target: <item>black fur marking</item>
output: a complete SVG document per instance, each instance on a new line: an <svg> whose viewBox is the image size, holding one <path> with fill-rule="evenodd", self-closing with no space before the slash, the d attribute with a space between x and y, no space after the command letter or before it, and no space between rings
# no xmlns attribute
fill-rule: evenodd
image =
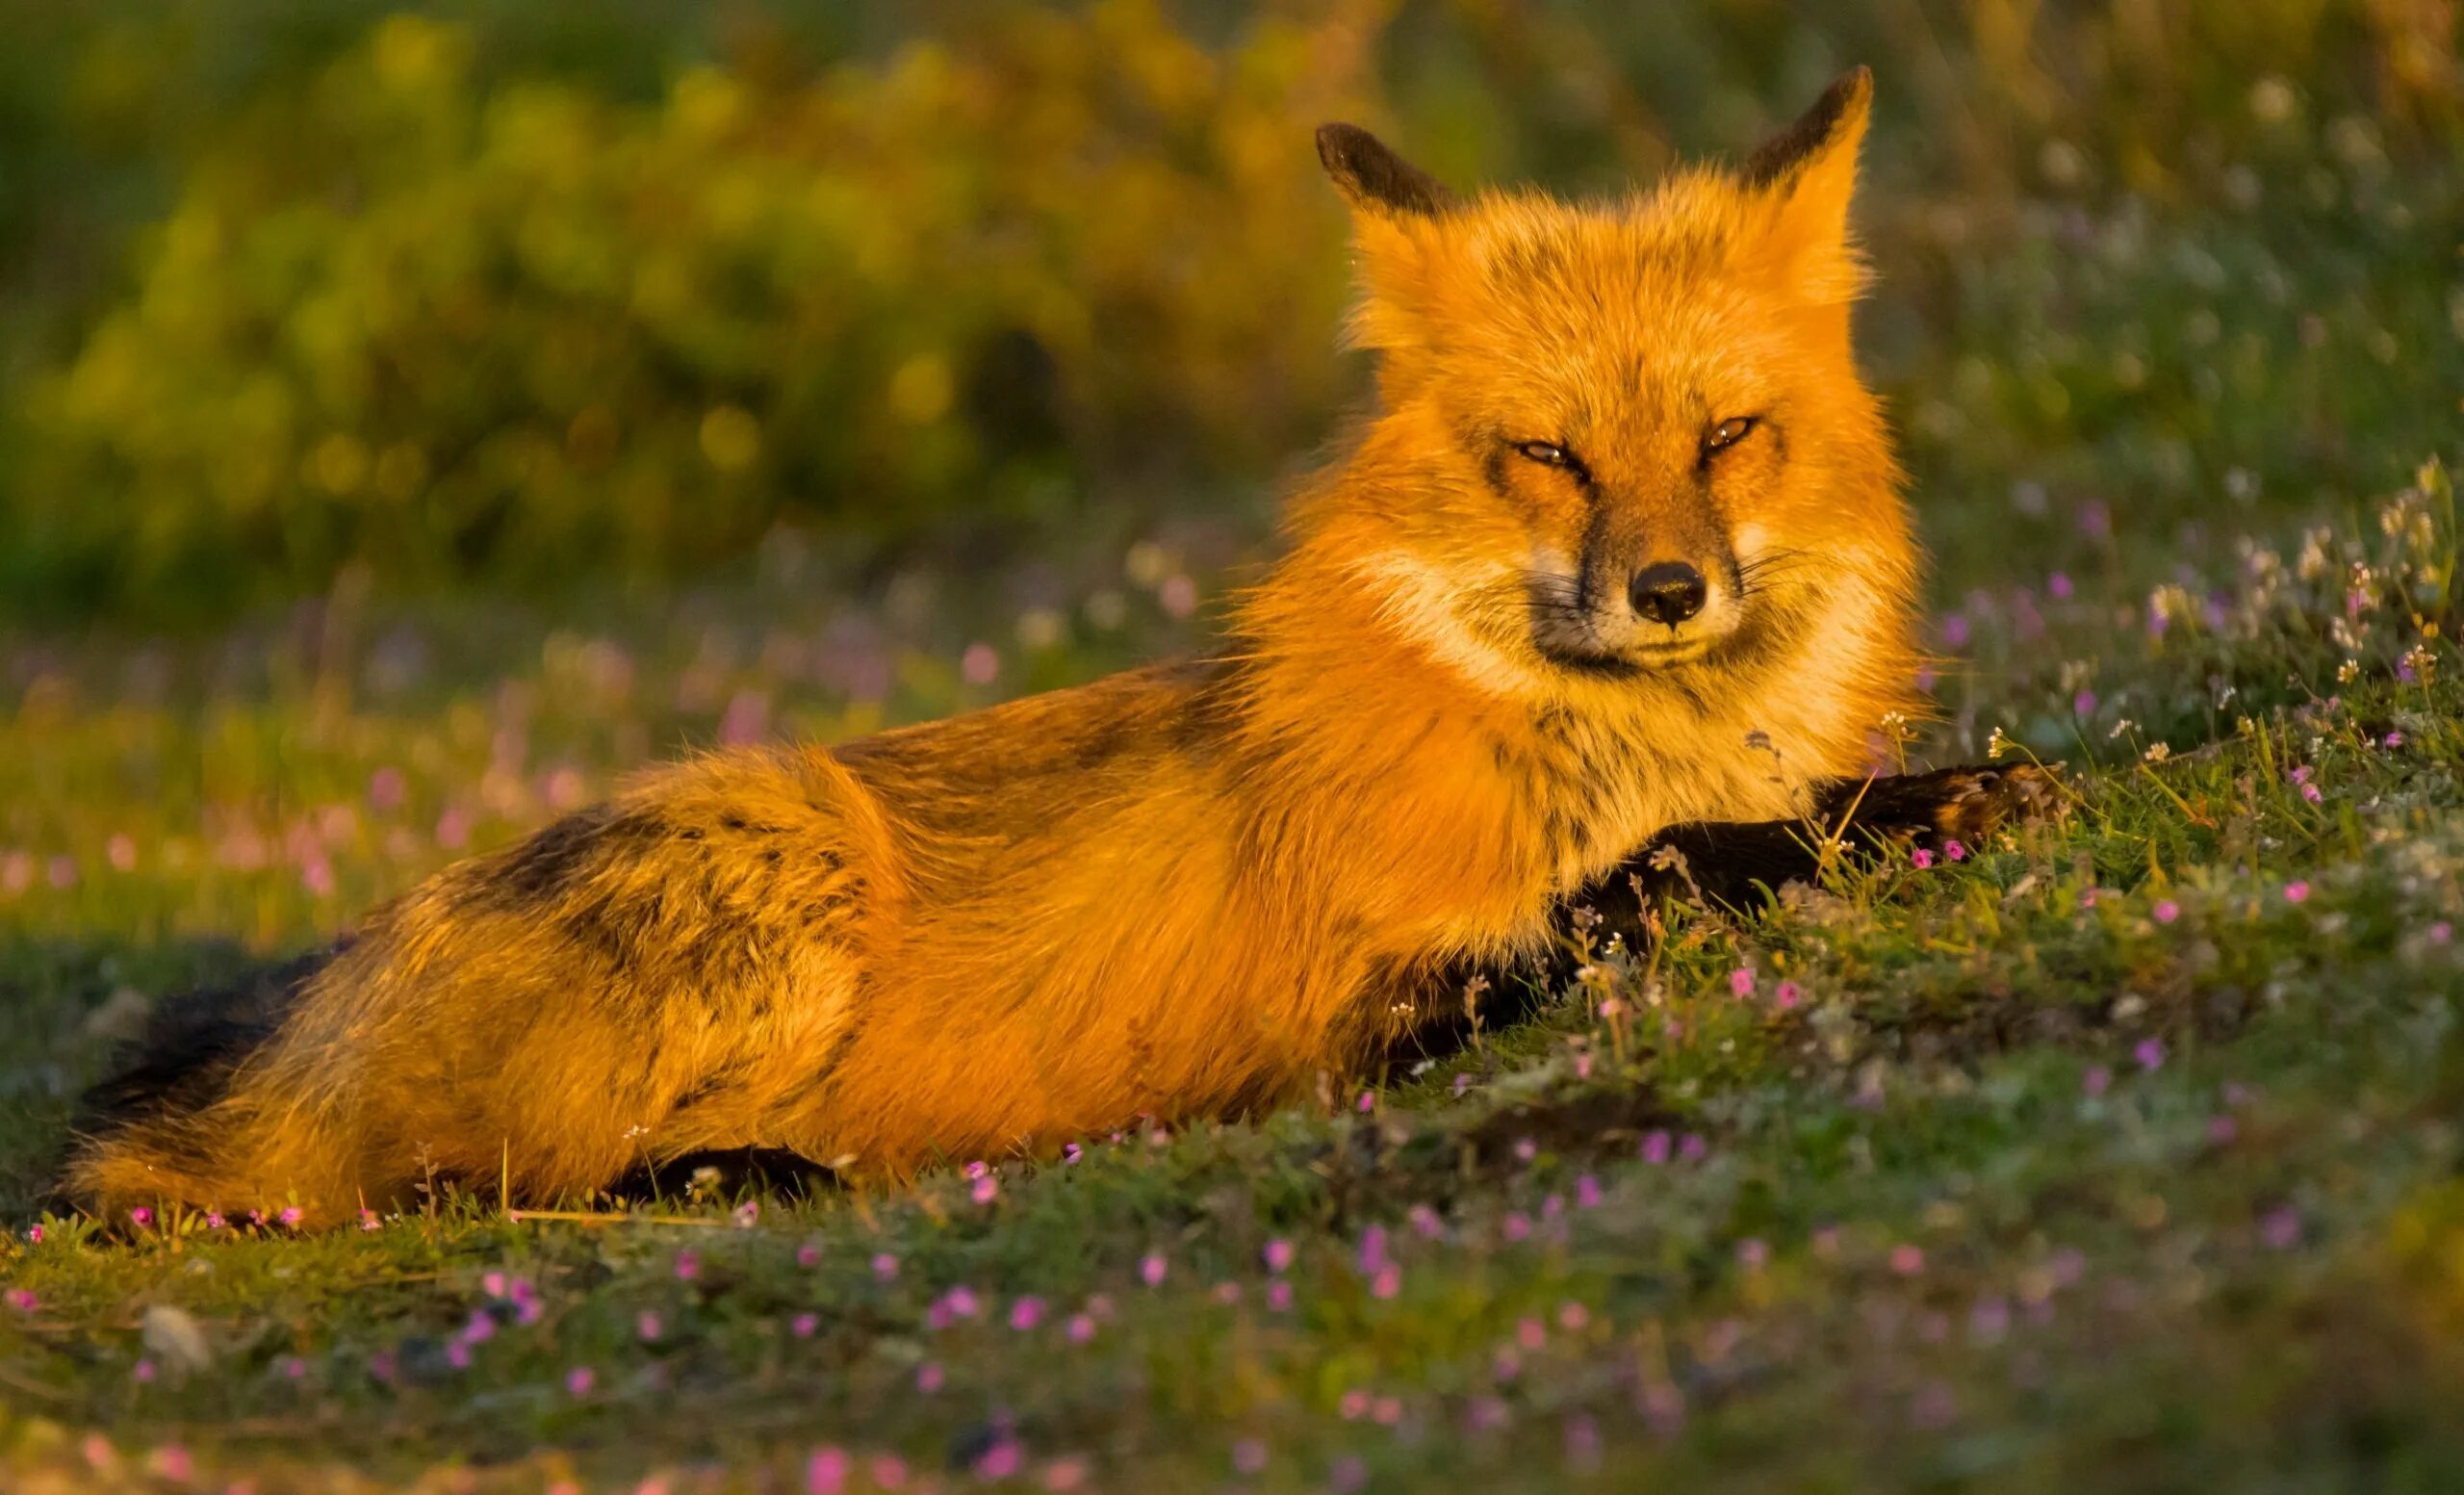
<svg viewBox="0 0 2464 1495"><path fill-rule="evenodd" d="M1833 140L1850 108L1862 104L1871 94L1872 77L1870 69L1860 65L1839 77L1797 121L1758 148L1746 163L1741 175L1749 187L1771 188L1785 179Z"/></svg>
<svg viewBox="0 0 2464 1495"><path fill-rule="evenodd" d="M1322 124L1316 136L1321 163L1346 197L1356 207L1378 207L1395 213L1434 217L1455 206L1455 195L1426 173L1406 162L1370 133L1348 123Z"/></svg>
<svg viewBox="0 0 2464 1495"><path fill-rule="evenodd" d="M680 1113L706 1102L743 1084L746 1068L741 1064L726 1066L703 1075L678 1096L673 1103L673 1111Z"/></svg>
<svg viewBox="0 0 2464 1495"><path fill-rule="evenodd" d="M1222 654L1194 657L1171 664L1163 673L1166 678L1194 691L1184 711L1170 723L1168 734L1172 748L1205 759L1229 736L1242 706L1241 696L1249 678L1241 657L1254 652L1254 646L1245 638L1235 636L1225 639Z"/></svg>
<svg viewBox="0 0 2464 1495"><path fill-rule="evenodd" d="M1490 488L1500 499L1508 499L1512 496L1505 477L1507 455L1502 448L1489 447L1482 460L1483 477Z"/></svg>
<svg viewBox="0 0 2464 1495"><path fill-rule="evenodd" d="M609 968L609 975L620 982L633 973L644 952L644 940L657 930L665 914L663 893L654 889L641 899L624 900L603 895L567 912L558 923L567 938L603 957Z"/></svg>
<svg viewBox="0 0 2464 1495"><path fill-rule="evenodd" d="M154 1117L193 1114L226 1095L233 1074L278 1032L301 992L317 974L350 946L347 937L330 946L260 970L237 985L191 992L167 1001L152 1015L142 1035L116 1052L108 1077L85 1092L73 1130L80 1135L95 1135Z"/></svg>
<svg viewBox="0 0 2464 1495"><path fill-rule="evenodd" d="M504 901L523 907L561 898L612 854L637 850L673 834L672 828L653 815L619 812L609 804L581 810L547 827L506 851L484 887Z"/></svg>
<svg viewBox="0 0 2464 1495"><path fill-rule="evenodd" d="M1644 672L1644 665L1618 656L1583 654L1544 642L1538 645L1538 651L1553 664L1570 672L1608 681L1624 681L1639 678Z"/></svg>
<svg viewBox="0 0 2464 1495"><path fill-rule="evenodd" d="M491 886L497 890L525 901L536 901L557 895L590 859L598 838L613 817L612 808L602 804L577 812L541 829L507 852Z"/></svg>

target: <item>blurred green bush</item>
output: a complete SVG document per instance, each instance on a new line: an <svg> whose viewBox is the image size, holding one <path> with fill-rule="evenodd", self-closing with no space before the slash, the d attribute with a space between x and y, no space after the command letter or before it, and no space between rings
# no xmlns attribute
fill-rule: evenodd
<svg viewBox="0 0 2464 1495"><path fill-rule="evenodd" d="M732 555L783 521L874 546L966 532L1014 537L1253 487L1321 431L1358 374L1327 354L1345 286L1340 214L1316 175L1310 126L1347 114L1389 123L1442 172L1527 174L1578 189L1646 175L1675 149L1739 148L1849 60L1875 58L1889 75L1874 238L1985 252L2034 196L2225 202L2242 172L2284 150L2284 113L2367 119L2372 152L2428 160L2458 142L2454 8L2426 0L2116 0L2110 5L1842 3L1809 20L1765 0L1673 7L1353 0L1173 12L1151 0L1076 5L959 4L822 43L749 5L725 36L629 13L595 70L589 46L511 9L386 15L329 2L278 66L220 93L189 78L178 116L139 106L177 69L143 48L150 25L197 27L191 6L112 6L108 24L29 27L58 56L2 73L18 130L109 139L129 210L122 279L56 273L23 256L0 260L1 326L70 328L0 364L0 582L20 605L167 615L321 587L352 563L405 586L480 576L525 583L604 570L668 575ZM1981 298L1954 284L1937 312ZM2100 347L2085 377L2110 384Z"/></svg>
<svg viewBox="0 0 2464 1495"><path fill-rule="evenodd" d="M239 122L189 170L177 207L146 236L140 285L33 394L27 418L40 541L66 554L110 553L119 585L192 588L258 568L310 586L354 556L413 580L483 569L554 576L605 562L641 570L686 566L739 551L782 511L879 539L905 538L949 515L1050 520L1065 511L1082 453L1134 462L1156 429L1208 464L1255 464L1334 396L1322 341L1340 295L1341 264L1299 119L1335 112L1358 68L1358 50L1319 26L1263 25L1219 56L1195 47L1143 4L1105 4L1075 17L1015 8L961 52L928 41L784 89L697 65L653 105L614 105L566 82L475 83L468 33L419 16L389 17L292 99Z"/></svg>

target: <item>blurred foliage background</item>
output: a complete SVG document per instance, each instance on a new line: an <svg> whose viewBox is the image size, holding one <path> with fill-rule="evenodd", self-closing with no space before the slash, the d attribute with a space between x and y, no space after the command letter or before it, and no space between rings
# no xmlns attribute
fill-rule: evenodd
<svg viewBox="0 0 2464 1495"><path fill-rule="evenodd" d="M1309 144L1319 120L1360 118L1456 183L1530 178L1568 192L1613 192L1686 153L1742 153L1852 62L1877 65L1882 91L1861 223L1885 275L1862 334L1876 376L1896 403L1953 585L2053 513L2102 516L2065 543L2116 546L2264 496L2382 490L2455 437L2464 384L2464 109L2454 0L1306 0L869 5L454 2L413 9L340 0L0 0L0 617L171 623L362 582L403 593L694 577L783 538L857 564L1112 548L1194 516L1254 541L1275 480L1329 432L1365 371L1331 349L1347 281L1341 215Z"/></svg>

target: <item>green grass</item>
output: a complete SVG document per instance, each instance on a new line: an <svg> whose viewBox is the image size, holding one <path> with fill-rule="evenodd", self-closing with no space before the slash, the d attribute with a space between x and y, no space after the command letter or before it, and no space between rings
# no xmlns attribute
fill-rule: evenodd
<svg viewBox="0 0 2464 1495"><path fill-rule="evenodd" d="M0 1310L0 1469L72 1482L254 1472L261 1489L321 1487L340 1465L378 1481L584 1488L781 1486L844 1449L860 1490L882 1457L946 1489L1016 1464L1020 1481L1111 1488L1565 1487L2452 1489L2464 1476L2464 979L2449 929L2464 913L2464 739L2453 684L2397 679L2411 611L2451 566L2440 473L2348 528L2387 562L2343 685L2334 588L2253 580L2161 637L2115 631L2111 597L2053 606L2040 653L2103 651L2101 683L2187 750L2156 763L2106 708L2071 741L2078 812L1953 865L1877 867L1754 921L1680 909L1650 973L1604 965L1596 984L1427 1070L1253 1121L1097 1140L1070 1166L994 1165L988 1199L959 1173L888 1197L685 1200L620 1224L510 1222L480 1199L317 1238L178 1220L127 1246L54 1218L23 1241L44 1156L114 1023L151 994L305 943L453 854L458 819L484 844L603 786L606 773L771 695L779 728L852 731L873 711L810 683L821 628L764 580L632 620L638 655L501 619L495 651L375 634L349 687L275 646L234 665L214 646L59 658L4 733L6 1104L0 1168L19 1225L0 1260L18 1305ZM924 606L881 626L893 714L951 709L972 692L946 662L956 621ZM2018 731L2057 708L2009 683L1970 680L1979 720ZM2196 713L2159 706L2235 672L2253 682L2204 750ZM1108 647L1079 608L1048 668L1093 668ZM166 1306L200 1327L211 1362L187 1367L163 1327ZM1121 640L1182 627L1133 605Z"/></svg>
<svg viewBox="0 0 2464 1495"><path fill-rule="evenodd" d="M1255 527L1167 527L1136 551L854 584L786 542L701 588L320 605L197 637L14 636L0 646L0 1487L539 1489L1182 1489L2451 1490L2464 1486L2464 820L2451 485L2464 325L2453 280L2455 185L2320 147L2256 166L2267 211L2030 209L1997 253L1893 256L1875 363L1902 416L1938 579L1941 715L1908 749L1938 762L2008 752L2067 761L2079 804L1955 865L1868 867L1751 920L1680 906L1646 969L1609 961L1530 1018L1415 1071L1353 1078L1275 1116L1090 1140L1075 1163L938 1174L899 1195L681 1199L616 1223L516 1221L474 1198L327 1236L180 1218L111 1243L39 1206L74 1095L149 1000L311 944L437 866L596 796L636 763L732 735L844 735L1079 679L1196 643ZM1889 303L1908 281L1951 295L1917 319Z"/></svg>
<svg viewBox="0 0 2464 1495"><path fill-rule="evenodd" d="M714 1199L607 1226L507 1222L481 1199L318 1238L181 1222L134 1247L95 1245L60 1220L6 1258L10 1287L35 1298L0 1321L8 1458L22 1474L84 1468L108 1437L108 1468L185 1456L207 1474L253 1468L263 1488L316 1487L335 1463L404 1482L443 1461L488 1483L627 1488L652 1469L686 1489L708 1469L797 1479L817 1448L901 1458L915 1478L1016 1456L1027 1478L1121 1488L1407 1486L1474 1475L1484 1487L1778 1487L2450 1489L2464 1473L2464 1371L2458 963L2447 936L2463 826L2453 691L2379 687L2157 774L2090 777L2079 818L1946 869L1899 868L1757 923L1681 917L1638 1020L1621 1027L1581 998L1368 1100L1091 1146L1073 1166L997 1165L988 1200L957 1174L886 1199L766 1199L749 1223ZM175 941L71 953L21 941L4 968L62 1030L20 1053L85 1058L76 1013L102 990L218 961ZM185 1372L142 1326L156 1304L193 1316L214 1359ZM12 1142L53 1131L38 1070L15 1075ZM2354 724L2382 717L2414 723L2400 749L2370 747ZM2288 754L2315 763L2316 807L2283 778ZM1252 1482L1234 1477L1252 1441L1267 1456ZM451 1361L478 1314L494 1330Z"/></svg>

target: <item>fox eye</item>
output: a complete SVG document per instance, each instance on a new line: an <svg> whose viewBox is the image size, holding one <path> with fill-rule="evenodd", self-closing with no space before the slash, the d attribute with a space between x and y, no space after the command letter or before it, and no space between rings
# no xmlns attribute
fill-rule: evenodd
<svg viewBox="0 0 2464 1495"><path fill-rule="evenodd" d="M1721 451L1741 440L1754 429L1758 423L1755 417L1733 417L1723 421L1707 433L1703 441L1703 450L1706 456Z"/></svg>
<svg viewBox="0 0 2464 1495"><path fill-rule="evenodd" d="M1521 443L1515 449L1518 453L1527 459L1542 465L1573 470L1580 466L1570 451L1556 444L1535 441Z"/></svg>

